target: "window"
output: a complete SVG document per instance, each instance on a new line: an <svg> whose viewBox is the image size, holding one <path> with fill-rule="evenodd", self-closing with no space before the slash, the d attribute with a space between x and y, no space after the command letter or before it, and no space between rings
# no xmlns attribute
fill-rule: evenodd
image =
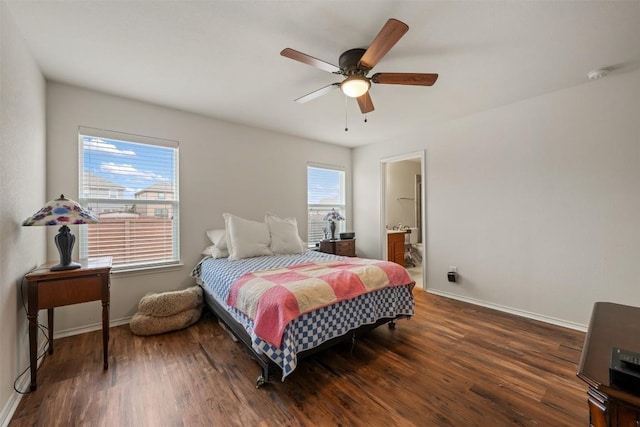
<svg viewBox="0 0 640 427"><path fill-rule="evenodd" d="M179 241L178 142L89 128L79 128L80 168L80 203L96 215L101 222L80 228L79 250L82 257L112 256L114 270L132 269L175 264L179 263Z"/></svg>
<svg viewBox="0 0 640 427"><path fill-rule="evenodd" d="M308 165L307 170L308 217L308 241L310 246L315 246L316 243L330 236L328 223L323 219L333 208L344 217L346 212L345 179L345 171L334 168ZM338 221L336 229L336 234L345 230L344 221Z"/></svg>

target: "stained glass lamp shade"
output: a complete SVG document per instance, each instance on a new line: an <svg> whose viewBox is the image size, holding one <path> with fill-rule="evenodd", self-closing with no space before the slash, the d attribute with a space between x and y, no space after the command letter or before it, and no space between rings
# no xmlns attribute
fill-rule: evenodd
<svg viewBox="0 0 640 427"><path fill-rule="evenodd" d="M55 237L55 243L60 255L60 264L53 266L50 270L54 271L75 269L82 265L71 261L71 256L76 237L72 233L68 225L73 224L91 224L100 222L92 213L84 209L80 204L61 195L60 198L50 201L36 213L23 221L22 226L61 226L58 233Z"/></svg>

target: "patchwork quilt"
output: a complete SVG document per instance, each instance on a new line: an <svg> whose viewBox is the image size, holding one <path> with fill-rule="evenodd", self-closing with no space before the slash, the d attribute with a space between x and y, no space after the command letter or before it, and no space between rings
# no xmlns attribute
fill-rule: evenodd
<svg viewBox="0 0 640 427"><path fill-rule="evenodd" d="M255 334L263 340L277 347L281 346L285 329L290 322L301 315L321 308L384 288L406 285L412 282L407 270L395 263L384 261L359 258L347 258L339 260L321 260L273 269L246 273L235 280L231 286L227 299L229 305L238 309L253 321Z"/></svg>

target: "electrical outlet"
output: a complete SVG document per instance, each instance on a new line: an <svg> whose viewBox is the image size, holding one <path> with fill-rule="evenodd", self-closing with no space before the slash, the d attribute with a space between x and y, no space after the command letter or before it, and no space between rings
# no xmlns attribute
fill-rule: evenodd
<svg viewBox="0 0 640 427"><path fill-rule="evenodd" d="M455 266L450 266L449 268L449 272L452 272L457 273L457 267Z"/></svg>

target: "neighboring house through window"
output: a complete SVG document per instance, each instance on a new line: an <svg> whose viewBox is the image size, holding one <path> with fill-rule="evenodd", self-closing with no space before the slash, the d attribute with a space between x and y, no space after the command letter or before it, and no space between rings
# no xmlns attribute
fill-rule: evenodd
<svg viewBox="0 0 640 427"><path fill-rule="evenodd" d="M315 246L316 243L326 238L330 238L329 223L323 219L333 209L338 212L344 217L346 210L345 171L337 167L314 165L309 164L307 168L308 221L308 240L309 246ZM336 235L345 230L345 221L338 221L336 229Z"/></svg>
<svg viewBox="0 0 640 427"><path fill-rule="evenodd" d="M80 203L96 215L101 222L81 228L79 248L82 257L112 256L114 269L132 269L175 264L179 263L179 243L178 150L178 142L89 128L79 128L80 159Z"/></svg>

